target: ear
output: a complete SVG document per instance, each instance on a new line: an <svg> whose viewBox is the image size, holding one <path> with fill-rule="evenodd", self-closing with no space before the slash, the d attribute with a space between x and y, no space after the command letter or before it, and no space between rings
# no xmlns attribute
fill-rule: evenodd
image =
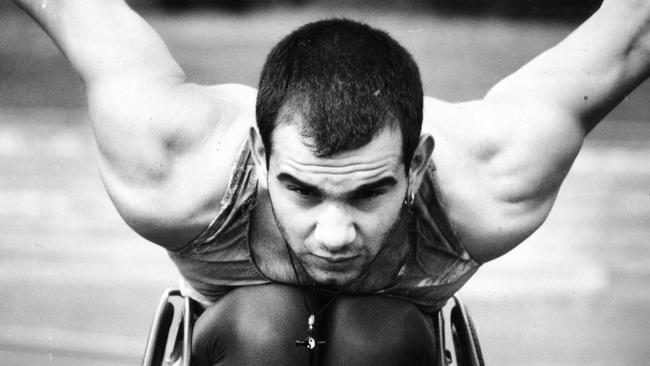
<svg viewBox="0 0 650 366"><path fill-rule="evenodd" d="M413 192L417 192L427 169L435 144L433 137L429 134L423 134L420 139L418 144L411 159L409 171L409 189Z"/></svg>
<svg viewBox="0 0 650 366"><path fill-rule="evenodd" d="M265 148L258 130L254 127L250 127L249 132L249 144L251 152L251 156L256 167L260 183L262 184L266 184L267 175L266 152Z"/></svg>

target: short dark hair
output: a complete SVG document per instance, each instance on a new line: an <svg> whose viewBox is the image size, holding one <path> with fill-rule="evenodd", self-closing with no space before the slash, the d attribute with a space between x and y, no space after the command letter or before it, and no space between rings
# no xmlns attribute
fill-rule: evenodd
<svg viewBox="0 0 650 366"><path fill-rule="evenodd" d="M411 158L418 143L422 125L423 93L419 70L411 55L396 41L384 32L361 23L345 19L329 19L304 25L281 40L271 51L262 70L258 91L256 106L257 125L264 145L267 151L267 164L272 148L272 134L283 113L297 113L304 122L299 126L301 135L314 141L313 151L320 158L359 148L367 144L383 129L399 127L402 135L402 154L407 173Z"/></svg>

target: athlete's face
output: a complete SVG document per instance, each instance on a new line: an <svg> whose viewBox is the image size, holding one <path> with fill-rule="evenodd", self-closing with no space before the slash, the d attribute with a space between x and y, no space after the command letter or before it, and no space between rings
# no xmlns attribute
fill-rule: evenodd
<svg viewBox="0 0 650 366"><path fill-rule="evenodd" d="M309 141L300 136L298 129L294 124L281 124L274 130L273 145L267 176L268 188L277 221L284 237L309 275L320 284L339 285L348 284L361 275L385 243L387 237L398 221L406 194L408 183L403 164L400 132L387 128L368 144L359 149L326 158L316 157L307 145Z"/></svg>

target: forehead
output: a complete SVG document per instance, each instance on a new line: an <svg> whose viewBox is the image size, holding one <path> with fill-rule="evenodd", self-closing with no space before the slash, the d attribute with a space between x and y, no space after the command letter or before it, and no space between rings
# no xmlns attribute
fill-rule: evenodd
<svg viewBox="0 0 650 366"><path fill-rule="evenodd" d="M270 173L276 176L283 173L289 174L305 183L318 186L328 191L337 192L352 190L360 185L370 183L386 177L393 177L399 181L400 173L404 174L401 145L401 133L396 129L387 128L383 130L367 144L358 149L344 152L329 157L317 157L312 151L310 139L302 137L296 124L279 124L273 134L273 152L270 159Z"/></svg>

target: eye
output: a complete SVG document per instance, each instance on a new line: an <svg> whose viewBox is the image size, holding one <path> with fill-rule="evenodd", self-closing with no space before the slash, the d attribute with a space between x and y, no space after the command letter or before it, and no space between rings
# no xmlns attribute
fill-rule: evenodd
<svg viewBox="0 0 650 366"><path fill-rule="evenodd" d="M375 198L377 198L381 196L385 193L385 190L381 190L377 189L375 190L371 190L359 192L358 193L354 195L353 199L356 200L371 200Z"/></svg>
<svg viewBox="0 0 650 366"><path fill-rule="evenodd" d="M303 198L314 198L318 197L318 193L316 192L312 189L304 187L299 186L295 186L289 185L291 186L287 186L287 189L302 197Z"/></svg>

